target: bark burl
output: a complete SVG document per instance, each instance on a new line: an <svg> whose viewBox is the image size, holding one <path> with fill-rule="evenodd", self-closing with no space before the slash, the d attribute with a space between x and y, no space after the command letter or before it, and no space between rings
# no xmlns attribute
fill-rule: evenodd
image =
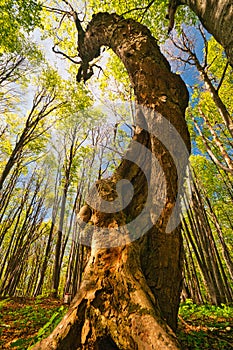
<svg viewBox="0 0 233 350"><path fill-rule="evenodd" d="M188 150L190 150L189 135L184 116L188 100L187 89L179 76L171 73L169 64L161 53L155 39L147 28L131 19L126 19L115 14L101 13L95 15L84 32L76 18L76 25L79 32L79 51L82 63L78 73L78 80L88 78L92 73L88 63L99 54L102 45L110 48L120 57L128 72L139 105L148 108L148 113L139 113L135 134L127 152L133 152L136 160L142 158L141 151L136 148L135 143L145 146L149 151L144 166L150 173L150 186L143 170L130 160L124 159L111 178L98 183L98 190L103 199L111 201L116 197L116 183L123 179L129 180L134 188L133 199L125 209L111 214L92 209L93 241L98 241L98 228L106 227L122 234L119 228L135 218L142 212L146 202L151 198L150 215L143 218L142 223L151 224L148 232L133 242L118 246L106 248L92 247L90 259L84 273L81 287L65 317L49 337L36 345L33 349L89 349L101 349L105 350L118 349L179 349L179 345L173 331L176 329L182 274L182 242L179 225L170 232L166 229L178 195L178 177L177 166L169 149L176 149L176 142L169 133L170 128L164 131L167 142L166 146L154 135L148 131L155 120L159 130L164 119L177 130ZM166 186L166 195L163 199L159 197L159 186L163 180ZM160 167L156 174L152 172L154 155L157 159ZM156 217L156 209L162 200L163 204L159 217Z"/></svg>

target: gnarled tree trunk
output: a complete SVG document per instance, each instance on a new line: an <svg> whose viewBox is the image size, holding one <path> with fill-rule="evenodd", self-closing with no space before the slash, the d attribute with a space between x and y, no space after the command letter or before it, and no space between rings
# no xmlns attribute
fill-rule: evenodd
<svg viewBox="0 0 233 350"><path fill-rule="evenodd" d="M84 34L76 17L76 24L79 31L79 52L83 63L78 74L78 80L91 75L87 64L97 56L102 45L110 47L120 57L126 68L133 86L138 104L137 123L135 134L124 159L111 178L99 181L96 185L103 201L113 202L117 197L116 186L122 178L130 181L134 190L133 198L124 209L109 213L105 212L98 203L91 202L92 211L86 210L84 221L89 221L84 230L84 241L88 230L92 229L92 246L90 260L85 270L81 287L72 304L68 313L50 336L34 347L34 349L108 349L178 349L179 345L173 332L176 328L182 276L182 240L178 223L175 210L182 181L183 169L187 164L187 155L190 148L189 136L184 117L184 113L188 102L188 95L186 87L180 77L171 73L169 64L160 52L155 40L147 28L131 19L126 19L115 14L99 13L93 17ZM121 201L128 201L123 182Z"/></svg>

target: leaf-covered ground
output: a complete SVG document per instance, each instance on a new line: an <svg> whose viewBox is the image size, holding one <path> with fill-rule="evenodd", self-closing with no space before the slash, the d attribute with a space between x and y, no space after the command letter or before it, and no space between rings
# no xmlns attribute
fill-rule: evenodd
<svg viewBox="0 0 233 350"><path fill-rule="evenodd" d="M42 338L48 335L51 331L59 322L66 311L66 307L59 300L48 298L0 298L0 348L5 350L10 349L25 350ZM190 299L186 303L181 305L179 319L178 336L184 350L198 350L202 349L211 350L229 350L233 349L233 307L223 305L219 307L207 305L203 306L194 305Z"/></svg>
<svg viewBox="0 0 233 350"><path fill-rule="evenodd" d="M66 311L66 307L63 306L61 301L55 299L47 298L0 298L0 349L16 349L25 350L50 333L53 328L57 325Z"/></svg>
<svg viewBox="0 0 233 350"><path fill-rule="evenodd" d="M177 335L183 347L183 350L198 350L202 349L209 350L229 350L233 349L233 306L222 305L222 306L203 305L199 306L195 304L190 300L187 300L186 303L181 304L179 315L179 325Z"/></svg>

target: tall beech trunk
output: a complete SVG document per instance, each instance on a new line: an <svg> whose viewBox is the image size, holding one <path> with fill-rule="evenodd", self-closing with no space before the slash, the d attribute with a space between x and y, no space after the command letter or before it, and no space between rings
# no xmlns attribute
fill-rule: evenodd
<svg viewBox="0 0 233 350"><path fill-rule="evenodd" d="M180 349L179 345L172 330L176 329L182 277L182 239L179 225L169 234L166 229L172 211L175 205L178 189L177 170L171 155L159 139L142 129L142 123L137 125L133 140L147 147L158 160L165 178L166 190L165 203L157 220L155 209L163 199L158 197L159 185L162 180L162 173L152 174L152 159L145 159L145 165L151 172L150 194L147 179L140 168L125 158L110 179L98 181L99 192L104 200L112 200L112 195L116 196L115 184L122 179L129 179L134 187L134 196L129 205L122 211L112 214L104 213L92 208L93 242L98 240L98 228L107 227L120 233L120 227L140 214L149 194L152 199L150 216L145 217L145 226L149 221L153 224L145 235L133 242L118 247L102 248L92 247L89 263L85 269L80 289L73 301L70 310L50 336L36 345L33 349L109 349ZM93 58L98 56L102 45L109 47L120 57L128 72L138 103L149 108L152 112L149 119L142 122L149 124L156 120L158 127L162 117L167 119L176 129L184 141L188 150L190 150L189 134L184 117L184 113L188 102L188 92L181 78L171 72L169 64L160 52L155 40L147 28L131 19L126 19L115 14L100 13L95 15L84 33L75 13L74 17L79 34L79 53L83 63L78 74L78 81L83 74L84 81L89 71L88 64ZM139 152L132 141L128 149L136 153L135 158L139 159L144 155ZM177 144L165 129L166 138L173 150Z"/></svg>

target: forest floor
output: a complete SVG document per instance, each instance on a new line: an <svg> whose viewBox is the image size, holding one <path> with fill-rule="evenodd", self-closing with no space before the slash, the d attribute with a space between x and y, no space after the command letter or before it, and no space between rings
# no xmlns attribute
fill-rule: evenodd
<svg viewBox="0 0 233 350"><path fill-rule="evenodd" d="M67 309L60 300L48 298L0 298L0 349L5 350L9 349L22 350L28 349L39 340L48 335L51 331L60 321ZM182 345L183 350L199 350L203 349L210 350L229 350L233 349L233 308L223 305L219 308L214 306L197 306L190 301L181 305L179 318L178 337Z"/></svg>
<svg viewBox="0 0 233 350"><path fill-rule="evenodd" d="M50 333L55 326L57 325L67 309L60 300L49 298L32 298L14 297L12 298L0 298L0 349L5 350L10 349L25 350Z"/></svg>

